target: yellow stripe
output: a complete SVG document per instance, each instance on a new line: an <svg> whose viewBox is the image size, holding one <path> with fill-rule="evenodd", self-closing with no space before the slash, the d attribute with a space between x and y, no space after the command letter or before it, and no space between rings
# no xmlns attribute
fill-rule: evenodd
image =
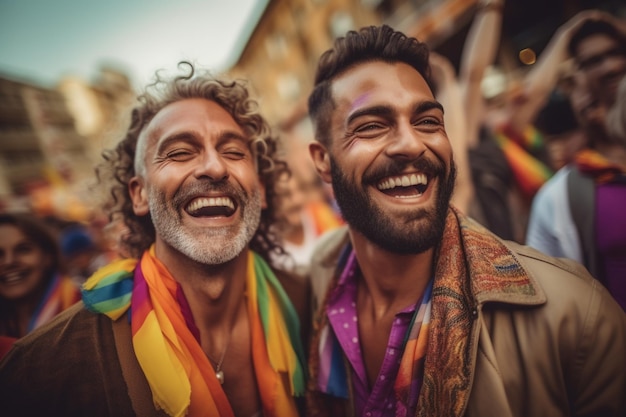
<svg viewBox="0 0 626 417"><path fill-rule="evenodd" d="M134 350L143 353L137 357L149 383L153 394L153 399L158 408L162 408L169 416L184 416L190 403L191 393L191 386L183 364L161 333L164 329L160 328L155 312L151 311L147 316L143 324L133 337Z"/></svg>
<svg viewBox="0 0 626 417"><path fill-rule="evenodd" d="M116 261L103 267L99 269L82 285L85 290L90 290L96 287L97 284L103 279L110 275L118 273L122 271L130 272L133 271L137 263L137 259L125 259Z"/></svg>

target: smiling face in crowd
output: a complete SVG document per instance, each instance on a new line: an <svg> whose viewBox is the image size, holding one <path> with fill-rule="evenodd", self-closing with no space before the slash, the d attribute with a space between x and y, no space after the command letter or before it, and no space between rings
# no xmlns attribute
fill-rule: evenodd
<svg viewBox="0 0 626 417"><path fill-rule="evenodd" d="M185 99L168 105L160 111L146 127L139 140L146 141L145 164L145 177L139 176L131 180L130 188L136 215L145 215L150 213L156 229L156 245L164 259L179 258L181 254L198 262L211 265L224 263L231 260L241 253L254 235L259 223L264 200L264 190L257 174L254 158L249 146L249 139L241 128L227 111L215 102L203 99Z"/></svg>
<svg viewBox="0 0 626 417"><path fill-rule="evenodd" d="M434 246L441 236L454 181L455 172L451 146L445 131L442 106L435 100L430 88L420 73L406 63L388 63L380 61L371 61L354 66L337 76L332 82L332 99L335 104L330 127L331 142L327 150L321 144L313 145L312 154L318 168L326 181L332 181L334 192L344 217L353 228L384 249L398 253L420 253Z"/></svg>

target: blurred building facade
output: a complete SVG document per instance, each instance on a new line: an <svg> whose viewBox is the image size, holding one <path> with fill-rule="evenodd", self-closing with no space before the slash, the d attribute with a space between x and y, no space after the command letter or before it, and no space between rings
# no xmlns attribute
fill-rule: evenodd
<svg viewBox="0 0 626 417"><path fill-rule="evenodd" d="M458 67L464 41L479 0L270 0L237 61L227 73L234 77L247 79L257 96L262 112L287 142L298 140L309 141L313 136L308 120L306 100L312 88L314 73L319 56L331 46L333 39L351 29L384 23L426 42L434 50L449 58ZM623 0L505 0L502 36L499 60L509 71L524 65L517 59L519 51L529 48L539 53L558 27L580 10L588 8L601 8L610 12L623 15L625 5Z"/></svg>
<svg viewBox="0 0 626 417"><path fill-rule="evenodd" d="M312 86L316 63L320 55L331 46L333 40L347 31L365 26L385 23L412 36L434 44L450 37L454 31L468 21L468 13L478 0L271 0L268 4L239 59L229 72L232 77L247 79L258 97L261 109L272 125L291 140L295 137L306 140L305 136L310 136L310 129L306 120L307 107L306 101Z"/></svg>
<svg viewBox="0 0 626 417"><path fill-rule="evenodd" d="M94 179L94 166L104 146L110 144L106 140L112 121L120 114L120 109L130 103L134 95L126 75L112 70L103 69L93 85L73 78L62 79L56 88L48 88L23 80L0 76L0 211L18 211L31 210L43 215L53 215L70 220L83 220L89 215L88 190Z"/></svg>
<svg viewBox="0 0 626 417"><path fill-rule="evenodd" d="M111 148L120 137L114 134L128 125L129 107L134 103L135 93L127 75L120 69L103 67L92 82L70 77L63 79L53 89L0 75L0 211L35 205L39 211L60 211L62 216L84 216L86 208L82 202L94 177L93 170L104 149ZM463 44L479 0L269 0L266 7L255 20L253 29L234 65L226 72L232 77L246 79L259 103L261 111L287 143L305 144L312 139L312 130L307 115L307 98L312 88L314 73L319 56L330 47L334 39L351 29L384 23L426 42L430 47L448 58L458 69ZM505 0L501 48L498 61L509 69L523 65L517 58L519 51L529 47L539 54L557 28L581 9L600 8L623 17L626 12L626 2L619 0Z"/></svg>

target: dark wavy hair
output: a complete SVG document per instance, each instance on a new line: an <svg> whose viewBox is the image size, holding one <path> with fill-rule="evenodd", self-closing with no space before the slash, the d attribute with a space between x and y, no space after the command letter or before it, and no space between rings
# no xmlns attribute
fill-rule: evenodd
<svg viewBox="0 0 626 417"><path fill-rule="evenodd" d="M200 98L215 102L227 111L250 139L249 146L255 156L260 179L265 186L267 208L262 211L260 225L250 244L250 248L269 261L271 252L284 253L277 237L271 227L276 221L274 204L277 179L288 170L287 163L278 157L279 147L278 138L273 136L269 125L259 112L257 102L251 98L244 81L220 79L213 76L207 71L198 71L192 63L184 61L178 64L179 68L188 68L184 75L170 77L161 77L160 72L156 73L155 81L147 86L137 99L139 103L132 109L130 125L122 139L115 148L103 152L104 161L95 169L99 184L107 186L108 191L104 208L111 221L122 219L129 232L120 237L123 251L133 257L139 257L155 240L156 232L150 215L138 216L134 214L132 203L128 188L129 180L136 175L134 163L138 139L142 131L159 111L169 104L185 99Z"/></svg>
<svg viewBox="0 0 626 417"><path fill-rule="evenodd" d="M314 88L308 99L309 114L315 129L315 139L323 144L328 146L330 142L330 123L331 113L335 106L332 98L331 87L333 79L358 64L374 61L381 61L391 63L401 62L409 65L418 71L424 78L430 88L434 91L434 85L430 77L429 50L426 44L393 29L387 25L363 27L358 31L349 31L346 35L335 40L333 47L322 54L319 60L314 82Z"/></svg>

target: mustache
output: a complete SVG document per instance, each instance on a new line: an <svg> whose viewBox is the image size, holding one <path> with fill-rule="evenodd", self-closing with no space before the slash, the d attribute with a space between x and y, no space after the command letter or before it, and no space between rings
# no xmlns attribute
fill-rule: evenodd
<svg viewBox="0 0 626 417"><path fill-rule="evenodd" d="M412 169L426 174L430 178L446 175L446 169L444 163L440 161L436 162L425 158L420 158L416 160L407 162L392 160L384 166L378 167L364 173L363 180L364 183L376 183L382 178L393 176L401 175L408 169Z"/></svg>

